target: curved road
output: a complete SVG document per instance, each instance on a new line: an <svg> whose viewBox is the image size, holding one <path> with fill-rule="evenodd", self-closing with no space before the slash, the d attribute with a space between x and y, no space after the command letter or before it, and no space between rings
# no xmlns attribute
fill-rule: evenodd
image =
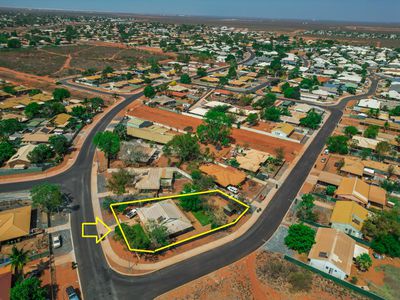
<svg viewBox="0 0 400 300"><path fill-rule="evenodd" d="M89 299L151 299L163 293L234 262L254 251L272 236L306 178L322 148L342 116L342 111L348 101L357 100L374 94L377 86L377 80L372 79L372 84L367 94L348 97L336 106L324 107L332 113L300 160L255 224L241 237L227 244L151 274L135 277L120 275L109 268L100 247L91 240L81 238L81 222L94 220L91 198L90 184L91 166L96 147L91 142L95 133L104 130L115 115L127 105L142 95L141 94L128 97L111 110L93 129L85 141L75 164L67 171L59 175L42 180L0 185L2 191L14 191L30 189L34 185L44 181L62 184L63 190L71 196L78 207L71 215L72 231L84 298Z"/></svg>

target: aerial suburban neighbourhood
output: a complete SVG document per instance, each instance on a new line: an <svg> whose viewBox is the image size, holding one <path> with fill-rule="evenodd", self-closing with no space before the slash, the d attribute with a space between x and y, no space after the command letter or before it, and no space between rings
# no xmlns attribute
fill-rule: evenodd
<svg viewBox="0 0 400 300"><path fill-rule="evenodd" d="M0 20L0 300L53 299L400 299L400 35L399 2L382 0L398 14L381 15L381 9L365 8L365 18L334 14L340 4L331 4L331 15L320 7L307 13L300 9L286 18L271 12L246 14L214 12L223 3L186 4L194 10L179 6L175 0L168 5L157 0L157 7L126 1L115 1L115 8L105 1L86 5L64 1L43 10L48 2L0 1ZM280 6L255 1L255 10ZM292 5L310 7L312 1L304 0Z"/></svg>

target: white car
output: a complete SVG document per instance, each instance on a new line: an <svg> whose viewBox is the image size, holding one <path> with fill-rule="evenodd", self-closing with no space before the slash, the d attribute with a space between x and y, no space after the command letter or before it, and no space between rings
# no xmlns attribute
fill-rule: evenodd
<svg viewBox="0 0 400 300"><path fill-rule="evenodd" d="M127 217L131 219L132 218L136 216L137 214L137 210L135 209L133 209L129 211L126 215Z"/></svg>
<svg viewBox="0 0 400 300"><path fill-rule="evenodd" d="M240 191L235 187L231 186L228 186L227 189L231 192L235 194L236 194Z"/></svg>
<svg viewBox="0 0 400 300"><path fill-rule="evenodd" d="M54 236L52 240L52 244L54 249L62 247L61 246L61 236L59 235L55 235L57 236Z"/></svg>

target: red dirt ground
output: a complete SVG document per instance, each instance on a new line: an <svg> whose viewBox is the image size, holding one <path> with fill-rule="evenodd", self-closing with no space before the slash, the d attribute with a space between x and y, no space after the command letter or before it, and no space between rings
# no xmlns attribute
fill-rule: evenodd
<svg viewBox="0 0 400 300"><path fill-rule="evenodd" d="M241 129L237 129L233 128L231 136L238 145L247 145L251 148L273 154L276 148L283 147L285 154L285 159L290 163L300 151L303 145L295 143L251 132ZM170 127L182 130L186 127L190 126L194 128L202 124L202 120L195 118L163 110L142 105L128 111L128 114L133 116L169 126Z"/></svg>

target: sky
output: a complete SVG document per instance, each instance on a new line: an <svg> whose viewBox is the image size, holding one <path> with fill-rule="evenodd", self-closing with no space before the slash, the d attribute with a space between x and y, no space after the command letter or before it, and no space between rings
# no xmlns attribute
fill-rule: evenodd
<svg viewBox="0 0 400 300"><path fill-rule="evenodd" d="M79 10L106 12L117 12L146 14L187 15L222 17L232 17L278 19L328 20L337 21L372 22L391 22L400 23L400 0L85 0L0 0L0 7L16 7L33 8Z"/></svg>

